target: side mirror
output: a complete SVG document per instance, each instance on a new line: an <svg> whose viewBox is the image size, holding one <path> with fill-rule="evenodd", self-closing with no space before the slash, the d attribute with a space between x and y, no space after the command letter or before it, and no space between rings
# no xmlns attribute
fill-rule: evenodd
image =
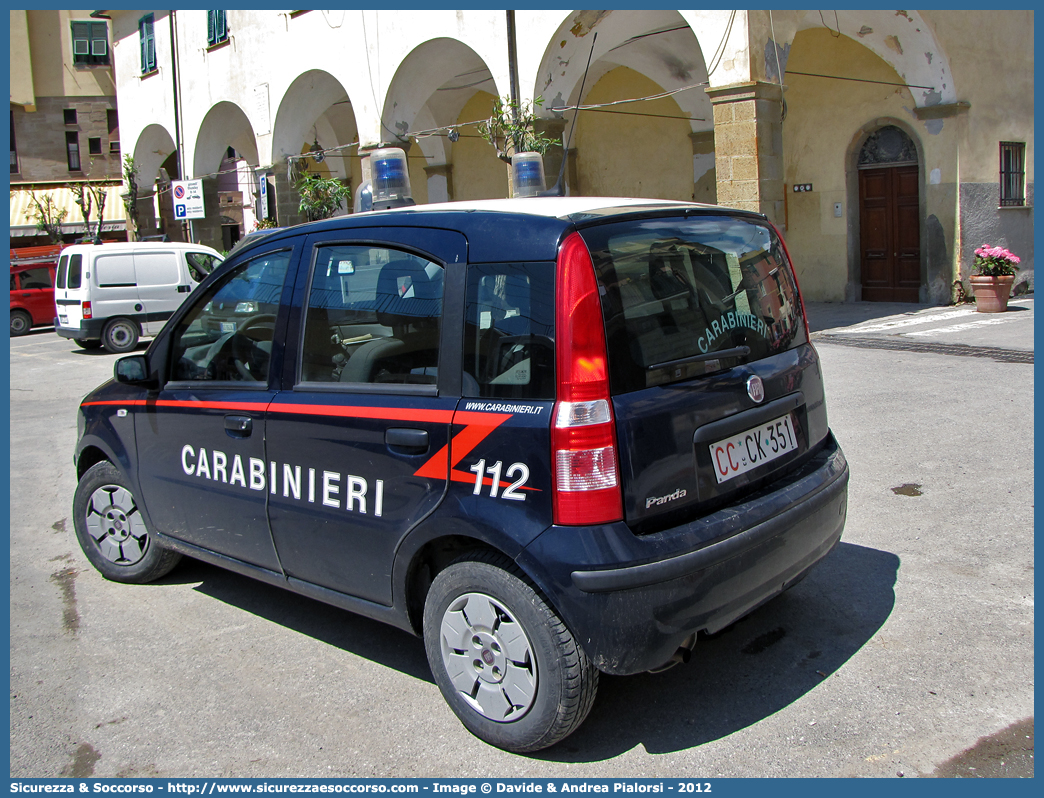
<svg viewBox="0 0 1044 798"><path fill-rule="evenodd" d="M117 360L114 367L114 377L117 382L128 384L142 384L149 381L148 364L145 355L133 355Z"/></svg>

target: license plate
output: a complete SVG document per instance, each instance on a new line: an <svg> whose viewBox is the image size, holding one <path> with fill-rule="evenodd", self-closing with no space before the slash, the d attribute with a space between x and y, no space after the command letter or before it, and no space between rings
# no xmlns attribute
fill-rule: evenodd
<svg viewBox="0 0 1044 798"><path fill-rule="evenodd" d="M58 316L60 324L65 325L69 324L68 323L68 319L67 315L61 314L58 315Z"/></svg>
<svg viewBox="0 0 1044 798"><path fill-rule="evenodd" d="M797 444L790 414L710 445L711 461L719 484L796 450Z"/></svg>
<svg viewBox="0 0 1044 798"><path fill-rule="evenodd" d="M221 324L221 333L235 333L237 329L237 324L233 321L222 321Z"/></svg>

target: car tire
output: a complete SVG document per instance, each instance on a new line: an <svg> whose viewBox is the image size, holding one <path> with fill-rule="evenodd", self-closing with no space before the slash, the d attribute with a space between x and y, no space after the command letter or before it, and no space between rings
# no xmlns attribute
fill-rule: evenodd
<svg viewBox="0 0 1044 798"><path fill-rule="evenodd" d="M15 337L25 335L29 333L32 327L32 320L30 314L23 310L17 309L10 310L10 336Z"/></svg>
<svg viewBox="0 0 1044 798"><path fill-rule="evenodd" d="M94 350L102 347L102 341L98 339L73 339L75 344L79 347L85 350Z"/></svg>
<svg viewBox="0 0 1044 798"><path fill-rule="evenodd" d="M472 552L442 570L433 581L425 601L423 627L426 652L433 675L447 703L470 732L491 745L514 752L531 752L549 747L572 733L588 715L597 692L598 672L572 634L528 578L507 558L493 552Z"/></svg>
<svg viewBox="0 0 1044 798"><path fill-rule="evenodd" d="M111 463L104 461L93 465L80 480L75 491L73 507L75 532L81 548L93 567L109 580L127 583L145 583L153 581L169 573L181 559L181 555L158 544L146 527L126 479Z"/></svg>
<svg viewBox="0 0 1044 798"><path fill-rule="evenodd" d="M107 351L114 354L123 354L134 350L138 344L139 338L138 328L134 322L125 318L117 318L108 322L103 330L102 344Z"/></svg>

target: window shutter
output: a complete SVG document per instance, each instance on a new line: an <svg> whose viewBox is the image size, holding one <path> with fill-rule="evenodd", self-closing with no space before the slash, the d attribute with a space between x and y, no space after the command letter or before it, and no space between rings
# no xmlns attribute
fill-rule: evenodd
<svg viewBox="0 0 1044 798"><path fill-rule="evenodd" d="M91 23L91 55L103 58L107 56L107 27L105 23Z"/></svg>
<svg viewBox="0 0 1044 798"><path fill-rule="evenodd" d="M207 40L209 45L215 44L217 40L216 35L216 24L215 16L217 12L208 9L207 14Z"/></svg>
<svg viewBox="0 0 1044 798"><path fill-rule="evenodd" d="M143 75L156 69L156 55L153 22L154 24L154 15L150 14L139 20L139 33L141 52L141 65Z"/></svg>
<svg viewBox="0 0 1044 798"><path fill-rule="evenodd" d="M72 26L73 52L74 56L88 56L90 53L90 23L74 22Z"/></svg>
<svg viewBox="0 0 1044 798"><path fill-rule="evenodd" d="M223 41L228 38L226 11L223 10L215 12L216 34L217 41Z"/></svg>

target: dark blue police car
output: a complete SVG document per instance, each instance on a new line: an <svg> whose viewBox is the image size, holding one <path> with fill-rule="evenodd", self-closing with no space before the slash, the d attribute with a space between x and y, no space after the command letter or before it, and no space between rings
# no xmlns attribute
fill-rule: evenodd
<svg viewBox="0 0 1044 798"><path fill-rule="evenodd" d="M154 581L186 554L423 635L434 677L452 709L475 735L506 750L531 751L550 746L577 728L591 708L600 672L619 675L659 669L688 656L700 633L720 630L801 579L839 540L846 517L848 466L828 426L822 375L787 252L777 230L761 215L688 203L597 198L531 198L415 207L361 214L275 231L236 251L183 305L144 354L118 360L114 379L87 396L80 405L75 526L83 551L105 578L128 582Z"/></svg>

